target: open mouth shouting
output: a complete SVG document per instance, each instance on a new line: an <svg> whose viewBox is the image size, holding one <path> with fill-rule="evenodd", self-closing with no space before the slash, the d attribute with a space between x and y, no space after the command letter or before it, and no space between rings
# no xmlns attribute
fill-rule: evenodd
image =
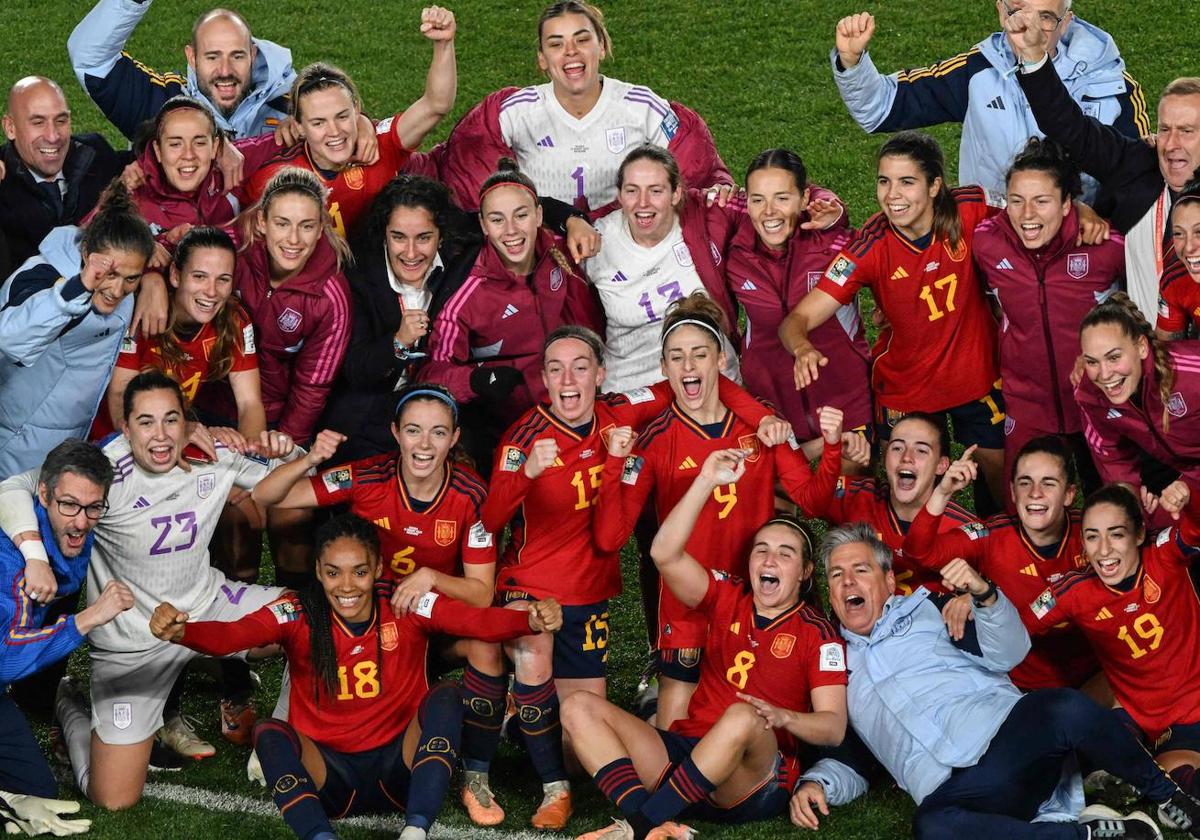
<svg viewBox="0 0 1200 840"><path fill-rule="evenodd" d="M681 384L685 397L690 400L698 399L701 395L703 385L703 381L701 377L694 375L689 375L681 378Z"/></svg>
<svg viewBox="0 0 1200 840"><path fill-rule="evenodd" d="M916 489L918 477L916 472L910 469L902 468L897 471L896 480L896 489L905 492L910 492Z"/></svg>
<svg viewBox="0 0 1200 840"><path fill-rule="evenodd" d="M577 82L584 80L587 75L587 64L581 61L571 61L562 65L562 74L567 81Z"/></svg>
<svg viewBox="0 0 1200 840"><path fill-rule="evenodd" d="M151 461L155 466L164 467L171 465L176 459L175 446L170 443L151 445L148 449L148 453Z"/></svg>
<svg viewBox="0 0 1200 840"><path fill-rule="evenodd" d="M780 587L780 580L778 576L769 572L761 572L758 577L758 590L761 595L769 597L778 594Z"/></svg>

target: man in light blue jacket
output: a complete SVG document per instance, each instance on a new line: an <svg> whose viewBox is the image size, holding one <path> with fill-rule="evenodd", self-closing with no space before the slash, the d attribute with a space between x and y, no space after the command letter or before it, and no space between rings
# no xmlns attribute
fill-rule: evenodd
<svg viewBox="0 0 1200 840"><path fill-rule="evenodd" d="M127 199L104 201L86 229L69 226L55 228L42 242L39 255L32 257L0 287L0 477L7 477L39 466L51 449L67 438L86 438L100 400L105 390L133 309L133 295L155 244L148 227Z"/></svg>
<svg viewBox="0 0 1200 840"><path fill-rule="evenodd" d="M236 12L216 8L199 16L184 52L187 62L186 77L175 73L159 73L124 53L125 44L152 4L151 0L100 0L74 29L67 43L70 60L81 85L105 115L131 141L142 122L155 116L163 103L180 92L207 104L221 129L235 139L256 136L275 129L288 115L287 96L295 77L290 50L269 41L253 38L247 22Z"/></svg>
<svg viewBox="0 0 1200 840"><path fill-rule="evenodd" d="M1031 136L1042 136L1014 76L1018 57L1006 32L995 32L969 50L928 67L884 75L875 68L867 49L875 29L874 17L866 12L844 17L838 24L831 58L835 83L852 117L867 132L891 132L951 122L962 123L958 183L982 185L994 199L1006 195L1005 175L1014 156ZM1111 35L1073 15L1070 0L995 0L1001 23L1018 8L1034 10L1051 40L1049 52L1059 76L1085 113L1135 139L1152 133L1142 90L1129 74ZM1090 200L1095 183L1085 185L1085 199Z"/></svg>
<svg viewBox="0 0 1200 840"><path fill-rule="evenodd" d="M895 596L890 551L866 524L858 523L828 531L819 553L847 649L849 722L856 737L918 804L912 828L917 839L1052 838L1067 840L1153 840L1160 836L1144 813L1077 823L1083 793L1071 759L1075 750L1103 769L1132 783L1174 823L1200 837L1200 803L1180 790L1112 714L1073 689L1049 689L1022 695L1006 674L1025 657L1031 643L1013 603L960 558L941 569L946 588L973 596L974 616L961 640L954 641L945 627L939 600L922 587L909 596ZM793 818L798 824L817 829L817 811L850 801L866 791L869 768L850 751L818 761L804 776L793 800Z"/></svg>

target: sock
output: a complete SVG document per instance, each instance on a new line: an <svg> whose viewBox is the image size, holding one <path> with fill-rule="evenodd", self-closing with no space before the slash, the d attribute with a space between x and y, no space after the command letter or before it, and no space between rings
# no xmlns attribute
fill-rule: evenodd
<svg viewBox="0 0 1200 840"><path fill-rule="evenodd" d="M715 790L716 785L703 775L689 754L662 786L652 794L641 808L641 812L653 826L657 826L676 817L690 805L700 801Z"/></svg>
<svg viewBox="0 0 1200 840"><path fill-rule="evenodd" d="M287 723L272 719L258 722L253 735L254 747L261 764L268 788L284 820L301 840L314 840L323 834L332 835L332 827L319 798L317 790L301 761L301 748L299 740L293 729Z"/></svg>
<svg viewBox="0 0 1200 840"><path fill-rule="evenodd" d="M462 685L464 712L462 743L463 766L467 770L487 773L498 749L500 738L500 730L505 710L506 677L484 674L468 664L464 670Z"/></svg>
<svg viewBox="0 0 1200 840"><path fill-rule="evenodd" d="M1180 765L1170 771L1168 775L1174 780L1181 790L1193 797L1200 799L1200 779L1197 775L1195 766L1190 765Z"/></svg>
<svg viewBox="0 0 1200 840"><path fill-rule="evenodd" d="M418 719L421 729L421 741L414 756L408 798L405 807L405 826L428 830L442 806L454 770L457 764L463 726L464 706L457 684L443 683L432 688L423 700L418 712Z"/></svg>
<svg viewBox="0 0 1200 840"><path fill-rule="evenodd" d="M649 798L649 794L637 775L632 762L628 757L622 757L601 767L593 776L596 785L605 796L616 805L627 819L638 813Z"/></svg>
<svg viewBox="0 0 1200 840"><path fill-rule="evenodd" d="M559 700L553 679L539 685L528 685L518 681L513 683L513 693L518 709L519 728L535 769L544 784L567 779L564 763L559 715Z"/></svg>
<svg viewBox="0 0 1200 840"><path fill-rule="evenodd" d="M277 568L275 576L275 585L279 586L292 590L301 590L312 584L313 578L312 572L307 570L300 572L289 571Z"/></svg>
<svg viewBox="0 0 1200 840"><path fill-rule="evenodd" d="M55 714L61 726L63 739L69 756L75 781L81 793L87 797L90 773L91 719L89 713L76 698L70 695L63 695L56 705Z"/></svg>

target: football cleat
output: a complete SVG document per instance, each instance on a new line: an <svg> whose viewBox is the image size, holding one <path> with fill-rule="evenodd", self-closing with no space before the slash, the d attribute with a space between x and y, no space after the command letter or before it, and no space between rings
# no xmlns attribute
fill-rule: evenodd
<svg viewBox="0 0 1200 840"><path fill-rule="evenodd" d="M544 797L530 822L535 828L547 830L560 830L565 827L573 811L572 797L568 781L557 781L543 785Z"/></svg>
<svg viewBox="0 0 1200 840"><path fill-rule="evenodd" d="M173 750L161 744L158 739L152 740L148 766L148 770L152 772L176 772L182 770L188 760Z"/></svg>
<svg viewBox="0 0 1200 840"><path fill-rule="evenodd" d="M210 757L216 753L213 745L199 737L195 730L196 720L181 714L175 714L166 721L163 727L158 730L157 737L163 745L184 757L198 760Z"/></svg>
<svg viewBox="0 0 1200 840"><path fill-rule="evenodd" d="M495 826L503 821L505 813L496 801L490 787L488 773L468 770L464 772L464 786L462 792L462 802L472 822L479 826Z"/></svg>
<svg viewBox="0 0 1200 840"><path fill-rule="evenodd" d="M1159 804L1158 813L1160 820L1167 826L1176 830L1185 831L1195 838L1200 837L1200 801L1180 789L1175 794L1166 802Z"/></svg>
<svg viewBox="0 0 1200 840"><path fill-rule="evenodd" d="M1102 817L1088 821L1079 820L1088 830L1088 840L1162 840L1162 834L1152 820L1144 812L1136 811L1122 817L1118 812L1116 818Z"/></svg>
<svg viewBox="0 0 1200 840"><path fill-rule="evenodd" d="M575 840L634 840L635 836L634 830L626 820L617 819L609 826L580 835Z"/></svg>
<svg viewBox="0 0 1200 840"><path fill-rule="evenodd" d="M668 821L651 830L646 836L646 840L691 840L696 836L696 832L691 828L685 825Z"/></svg>
<svg viewBox="0 0 1200 840"><path fill-rule="evenodd" d="M223 699L220 703L221 729L221 734L229 742L239 746L248 746L251 742L253 729L258 717L252 704L237 704Z"/></svg>

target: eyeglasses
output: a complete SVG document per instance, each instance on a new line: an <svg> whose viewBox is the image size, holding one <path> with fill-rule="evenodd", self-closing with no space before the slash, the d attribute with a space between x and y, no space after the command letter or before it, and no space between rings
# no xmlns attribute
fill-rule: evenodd
<svg viewBox="0 0 1200 840"><path fill-rule="evenodd" d="M56 497L51 497L60 513L64 516L70 518L77 516L82 510L89 520L95 521L100 519L109 510L109 504L107 500L100 501L86 506L74 501L60 499Z"/></svg>
<svg viewBox="0 0 1200 840"><path fill-rule="evenodd" d="M1049 32L1053 32L1062 22L1067 15L1058 16L1048 11L1041 11L1038 14L1040 28L1044 31ZM1018 10L1010 6L1007 0L1000 0L1007 16L1012 17Z"/></svg>

